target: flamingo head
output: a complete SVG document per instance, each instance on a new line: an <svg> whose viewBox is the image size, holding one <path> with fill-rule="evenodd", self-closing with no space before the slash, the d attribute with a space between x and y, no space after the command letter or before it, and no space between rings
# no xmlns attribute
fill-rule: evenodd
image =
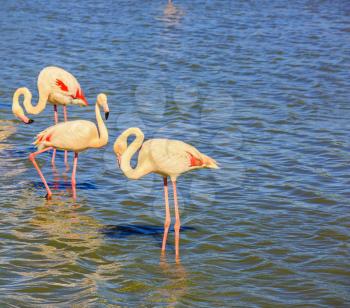
<svg viewBox="0 0 350 308"><path fill-rule="evenodd" d="M105 119L107 120L109 116L109 108L107 100L107 97L104 93L100 93L97 97L97 104L101 107L102 107L105 113Z"/></svg>
<svg viewBox="0 0 350 308"><path fill-rule="evenodd" d="M126 151L127 147L127 143L125 141L125 143L123 142L117 143L117 140L114 145L114 151L117 157L119 168L121 165L121 161L123 153Z"/></svg>
<svg viewBox="0 0 350 308"><path fill-rule="evenodd" d="M135 127L131 127L124 131L123 133L119 135L114 144L113 149L117 157L118 161L119 167L121 167L121 162L123 155L127 149L128 147L128 137L132 135L136 137L133 142L139 137L142 138L142 142L144 140L144 136L142 132L139 128Z"/></svg>
<svg viewBox="0 0 350 308"><path fill-rule="evenodd" d="M119 167L121 166L121 162L122 156L126 150L127 148L127 140L124 139L119 137L115 142L113 148L115 153L117 157Z"/></svg>

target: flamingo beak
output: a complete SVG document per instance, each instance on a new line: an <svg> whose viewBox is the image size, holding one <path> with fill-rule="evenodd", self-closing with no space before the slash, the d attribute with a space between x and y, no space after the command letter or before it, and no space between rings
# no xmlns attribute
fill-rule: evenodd
<svg viewBox="0 0 350 308"><path fill-rule="evenodd" d="M109 115L109 111L105 112L105 119L108 120Z"/></svg>
<svg viewBox="0 0 350 308"><path fill-rule="evenodd" d="M34 120L29 118L24 115L19 115L18 118L25 124L30 124L34 122Z"/></svg>

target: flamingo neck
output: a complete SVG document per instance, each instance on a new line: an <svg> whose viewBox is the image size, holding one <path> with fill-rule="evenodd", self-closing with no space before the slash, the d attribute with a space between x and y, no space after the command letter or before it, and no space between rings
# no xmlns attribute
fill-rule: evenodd
<svg viewBox="0 0 350 308"><path fill-rule="evenodd" d="M141 167L139 161L135 168L132 168L130 162L132 157L141 147L143 143L144 139L144 135L139 129L135 129L131 128L124 132L121 139L123 142L127 142L127 138L134 134L135 138L132 142L127 148L121 157L121 162L120 167L123 172L128 178L133 179L138 179L148 173Z"/></svg>
<svg viewBox="0 0 350 308"><path fill-rule="evenodd" d="M28 88L22 87L23 88L18 88L15 92L13 96L13 101L12 108L14 115L24 121L24 119L29 119L25 116L23 108L20 106L19 102L19 98L22 94L24 96L24 100L23 103L25 111L31 114L37 114L41 112L45 109L48 97L48 93L42 93L44 92L39 89L39 100L38 102L34 107L31 102L32 98L32 95Z"/></svg>
<svg viewBox="0 0 350 308"><path fill-rule="evenodd" d="M104 122L101 115L100 108L98 103L96 103L95 108L96 118L97 122L98 138L94 145L94 147L101 147L107 144L108 142L108 131Z"/></svg>

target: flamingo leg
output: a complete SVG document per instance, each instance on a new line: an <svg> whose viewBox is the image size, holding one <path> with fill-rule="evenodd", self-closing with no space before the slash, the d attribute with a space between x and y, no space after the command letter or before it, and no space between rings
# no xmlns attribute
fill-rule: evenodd
<svg viewBox="0 0 350 308"><path fill-rule="evenodd" d="M166 213L164 225L164 232L162 246L162 253L164 253L166 249L166 245L168 233L171 221L169 205L168 196L168 188L167 177L165 177L163 178L164 188L164 193L166 212L164 213Z"/></svg>
<svg viewBox="0 0 350 308"><path fill-rule="evenodd" d="M172 180L173 188L174 199L175 211L175 223L174 227L175 233L175 250L176 260L178 263L179 259L179 250L180 232L180 218L178 206L177 192L176 185L176 180Z"/></svg>
<svg viewBox="0 0 350 308"><path fill-rule="evenodd" d="M30 154L29 157L29 158L33 164L37 171L47 191L46 199L51 199L52 193L41 171L35 160L35 156L51 149L53 148L51 147L49 147L44 149Z"/></svg>
<svg viewBox="0 0 350 308"><path fill-rule="evenodd" d="M54 105L54 119L56 125L58 122L58 114L57 105ZM51 161L52 166L55 166L55 164L56 150L54 147Z"/></svg>
<svg viewBox="0 0 350 308"><path fill-rule="evenodd" d="M64 152L64 162L66 166L66 170L69 170L68 159L68 152L66 149ZM65 123L67 120L67 109L66 105L63 105L64 119Z"/></svg>
<svg viewBox="0 0 350 308"><path fill-rule="evenodd" d="M58 122L58 114L57 105L54 105L54 121L56 125Z"/></svg>
<svg viewBox="0 0 350 308"><path fill-rule="evenodd" d="M78 154L76 151L74 154L74 161L72 174L71 183L72 185L73 199L76 199L76 173L78 158Z"/></svg>

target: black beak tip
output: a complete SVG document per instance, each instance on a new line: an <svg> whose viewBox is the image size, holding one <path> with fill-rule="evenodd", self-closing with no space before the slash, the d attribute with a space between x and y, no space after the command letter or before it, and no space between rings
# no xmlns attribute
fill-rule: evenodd
<svg viewBox="0 0 350 308"><path fill-rule="evenodd" d="M105 119L108 120L109 114L109 112L105 112Z"/></svg>
<svg viewBox="0 0 350 308"><path fill-rule="evenodd" d="M34 120L33 119L29 119L29 121L25 124L30 124L34 122Z"/></svg>

